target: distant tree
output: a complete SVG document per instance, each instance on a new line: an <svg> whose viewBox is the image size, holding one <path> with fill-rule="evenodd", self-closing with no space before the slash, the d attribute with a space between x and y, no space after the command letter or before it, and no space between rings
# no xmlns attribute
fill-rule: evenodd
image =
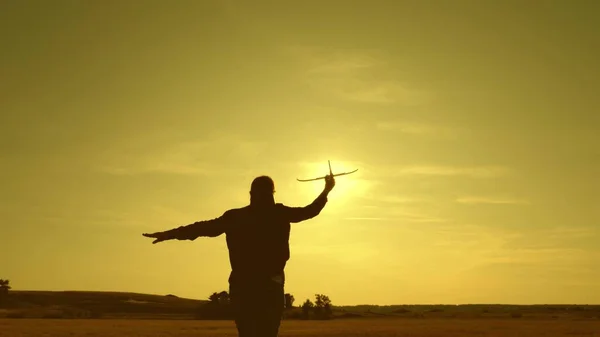
<svg viewBox="0 0 600 337"><path fill-rule="evenodd" d="M293 308L293 304L295 300L294 296L289 293L286 293L285 296L285 307L286 309L290 309Z"/></svg>
<svg viewBox="0 0 600 337"><path fill-rule="evenodd" d="M4 280L5 279L0 279L0 304L3 304L6 300L8 296L9 292L10 288L11 290L10 282L8 279Z"/></svg>
<svg viewBox="0 0 600 337"><path fill-rule="evenodd" d="M8 279L4 280L5 279L0 279L0 295L8 295L9 290L11 289L10 282Z"/></svg>
<svg viewBox="0 0 600 337"><path fill-rule="evenodd" d="M230 299L229 295L227 291L213 292L208 298L209 302L204 304L200 306L198 311L196 317L200 319L227 319L231 318L232 312L230 304Z"/></svg>
<svg viewBox="0 0 600 337"><path fill-rule="evenodd" d="M214 293L210 295L208 299L209 299L210 302L214 303L218 303L219 301L219 293L215 292Z"/></svg>
<svg viewBox="0 0 600 337"><path fill-rule="evenodd" d="M331 301L328 296L321 294L315 294L315 302L314 311L316 319L330 319L332 316L332 308Z"/></svg>
<svg viewBox="0 0 600 337"><path fill-rule="evenodd" d="M218 294L218 301L220 305L229 305L230 303L230 299L229 295L227 291L223 291Z"/></svg>
<svg viewBox="0 0 600 337"><path fill-rule="evenodd" d="M227 291L222 291L218 293L216 292L215 292L209 296L209 299L210 303L222 305L228 305L230 301L229 295Z"/></svg>
<svg viewBox="0 0 600 337"><path fill-rule="evenodd" d="M314 304L308 299L303 303L302 308L302 317L307 320L310 318L310 313L314 307Z"/></svg>

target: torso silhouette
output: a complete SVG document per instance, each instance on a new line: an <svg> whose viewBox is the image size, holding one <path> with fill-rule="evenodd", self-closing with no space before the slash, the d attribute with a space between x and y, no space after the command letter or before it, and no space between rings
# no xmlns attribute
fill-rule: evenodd
<svg viewBox="0 0 600 337"><path fill-rule="evenodd" d="M229 279L230 283L238 281L246 282L254 280L258 281L270 278L284 283L284 269L290 257L289 242L291 223L301 222L313 218L319 214L327 202L327 196L322 194L309 205L304 207L289 207L280 203L268 205L251 205L226 211L221 217L206 221L200 221L186 226L182 226L172 230L171 234L176 238L182 240L194 240L200 236L215 237L225 234L227 243L232 271Z"/></svg>
<svg viewBox="0 0 600 337"><path fill-rule="evenodd" d="M286 215L286 208L281 203L276 205L255 207L250 205L239 209L230 210L224 215L227 219L228 225L225 231L227 244L229 251L229 257L232 270L230 280L241 279L245 280L282 275L286 264L290 257L289 242L291 225L289 219Z"/></svg>

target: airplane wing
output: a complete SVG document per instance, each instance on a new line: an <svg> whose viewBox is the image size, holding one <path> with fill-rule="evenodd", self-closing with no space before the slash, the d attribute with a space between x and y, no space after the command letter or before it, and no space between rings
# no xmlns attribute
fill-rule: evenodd
<svg viewBox="0 0 600 337"><path fill-rule="evenodd" d="M324 179L328 176L323 176L321 177L309 179L296 179L301 182L313 181L323 179ZM338 176L347 175L355 172L359 170L357 168L356 170L348 172L341 173L335 174L333 174L334 177Z"/></svg>
<svg viewBox="0 0 600 337"><path fill-rule="evenodd" d="M320 177L311 179L297 179L298 181L303 182L313 181L323 179L327 178L325 177L327 176L322 176L324 177Z"/></svg>
<svg viewBox="0 0 600 337"><path fill-rule="evenodd" d="M356 170L348 172L336 174L333 175L334 177L337 176L345 175L353 173L359 170L357 168Z"/></svg>

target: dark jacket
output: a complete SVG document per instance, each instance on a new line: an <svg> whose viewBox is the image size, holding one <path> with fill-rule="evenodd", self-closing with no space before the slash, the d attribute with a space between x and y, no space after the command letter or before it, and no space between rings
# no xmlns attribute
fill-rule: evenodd
<svg viewBox="0 0 600 337"><path fill-rule="evenodd" d="M229 280L230 284L237 281L244 282L279 277L284 281L284 268L290 257L289 242L291 224L311 219L319 214L327 202L327 194L322 194L309 205L304 207L289 207L279 203L261 207L250 205L240 208L228 210L220 217L210 220L196 222L186 226L182 226L169 231L172 238L182 240L194 240L199 237L215 237L225 234L229 253L229 257L232 270Z"/></svg>

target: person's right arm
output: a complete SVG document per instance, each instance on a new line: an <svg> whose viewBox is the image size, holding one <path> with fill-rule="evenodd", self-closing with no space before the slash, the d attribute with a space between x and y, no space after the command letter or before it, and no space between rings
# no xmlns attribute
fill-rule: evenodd
<svg viewBox="0 0 600 337"><path fill-rule="evenodd" d="M190 240L192 241L199 237L216 237L221 235L226 232L227 227L231 221L230 218L230 211L227 211L221 216L215 219L199 221L188 225L181 226L165 231L142 235L146 237L155 238L156 240L152 242L153 244L164 241L171 240Z"/></svg>
<svg viewBox="0 0 600 337"><path fill-rule="evenodd" d="M325 187L319 196L310 204L306 206L302 207L293 207L283 206L285 214L286 220L292 223L296 223L304 221L315 217L320 214L321 211L325 206L328 200L327 198L329 193L335 185L335 181L334 177L327 177Z"/></svg>

